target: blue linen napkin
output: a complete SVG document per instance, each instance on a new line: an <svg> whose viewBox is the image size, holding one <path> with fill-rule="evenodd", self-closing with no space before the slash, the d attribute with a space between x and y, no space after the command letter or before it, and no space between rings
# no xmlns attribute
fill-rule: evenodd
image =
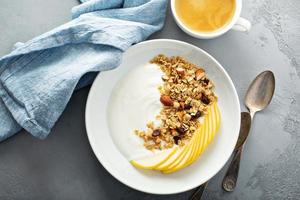
<svg viewBox="0 0 300 200"><path fill-rule="evenodd" d="M0 142L24 128L34 136L42 139L46 137L66 106L74 90L90 83L95 76L92 72L110 70L118 66L121 60L123 52L132 45L144 40L153 33L161 29L164 22L167 0L80 0L84 2L72 9L73 20L35 38L25 43L17 43L13 51L0 59Z"/></svg>

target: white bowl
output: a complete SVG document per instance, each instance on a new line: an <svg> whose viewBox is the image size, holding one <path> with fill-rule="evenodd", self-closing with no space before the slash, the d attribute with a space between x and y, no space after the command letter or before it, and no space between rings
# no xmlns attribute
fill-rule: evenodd
<svg viewBox="0 0 300 200"><path fill-rule="evenodd" d="M100 73L92 85L88 98L86 108L86 127L89 140L96 157L108 172L117 179L128 186L143 192L158 194L170 194L182 192L195 188L211 178L222 168L229 158L234 149L238 137L240 125L240 109L239 100L234 86L229 76L222 66L211 56L204 51L192 45L179 41L162 39L146 41L133 46L124 53L122 63L117 69ZM204 67L209 77L216 85L215 91L219 98L218 103L221 113L222 121L220 129L215 138L201 157L192 165L173 174L164 174L154 171L145 171L134 168L122 154L112 139L108 124L107 118L110 96L113 89L117 82L127 73L133 68L144 64L158 54L164 54L169 56L178 55L183 57L194 63Z"/></svg>

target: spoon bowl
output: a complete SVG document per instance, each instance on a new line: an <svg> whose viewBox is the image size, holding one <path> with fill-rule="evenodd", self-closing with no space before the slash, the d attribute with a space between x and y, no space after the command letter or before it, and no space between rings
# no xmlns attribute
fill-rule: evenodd
<svg viewBox="0 0 300 200"><path fill-rule="evenodd" d="M254 79L249 87L245 97L245 104L249 110L252 117L253 117L255 112L260 111L267 107L271 101L272 98L274 93L275 87L275 78L273 72L269 71L265 71L261 73Z"/></svg>

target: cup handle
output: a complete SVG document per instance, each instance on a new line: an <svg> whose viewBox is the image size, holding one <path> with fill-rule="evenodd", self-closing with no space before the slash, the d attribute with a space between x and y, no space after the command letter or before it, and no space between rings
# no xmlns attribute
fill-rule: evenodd
<svg viewBox="0 0 300 200"><path fill-rule="evenodd" d="M240 17L237 21L232 28L234 30L243 32L247 32L251 29L251 25L250 21L247 20L247 19Z"/></svg>

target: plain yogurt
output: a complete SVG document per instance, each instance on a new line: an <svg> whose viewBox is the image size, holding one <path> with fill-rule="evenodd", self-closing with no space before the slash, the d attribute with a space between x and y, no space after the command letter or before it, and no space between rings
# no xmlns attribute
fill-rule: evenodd
<svg viewBox="0 0 300 200"><path fill-rule="evenodd" d="M155 118L159 113L161 108L160 97L158 86L163 84L162 77L163 73L157 65L148 63L144 65L136 67L132 70L119 81L114 88L110 98L110 102L107 110L109 127L111 135L115 144L123 155L129 160L131 160L153 155L154 153L158 153L158 150L153 152L148 150L143 146L143 140L133 133L135 129L142 130L146 130L146 125L150 120L155 122ZM163 151L159 151L159 152L163 153Z"/></svg>

